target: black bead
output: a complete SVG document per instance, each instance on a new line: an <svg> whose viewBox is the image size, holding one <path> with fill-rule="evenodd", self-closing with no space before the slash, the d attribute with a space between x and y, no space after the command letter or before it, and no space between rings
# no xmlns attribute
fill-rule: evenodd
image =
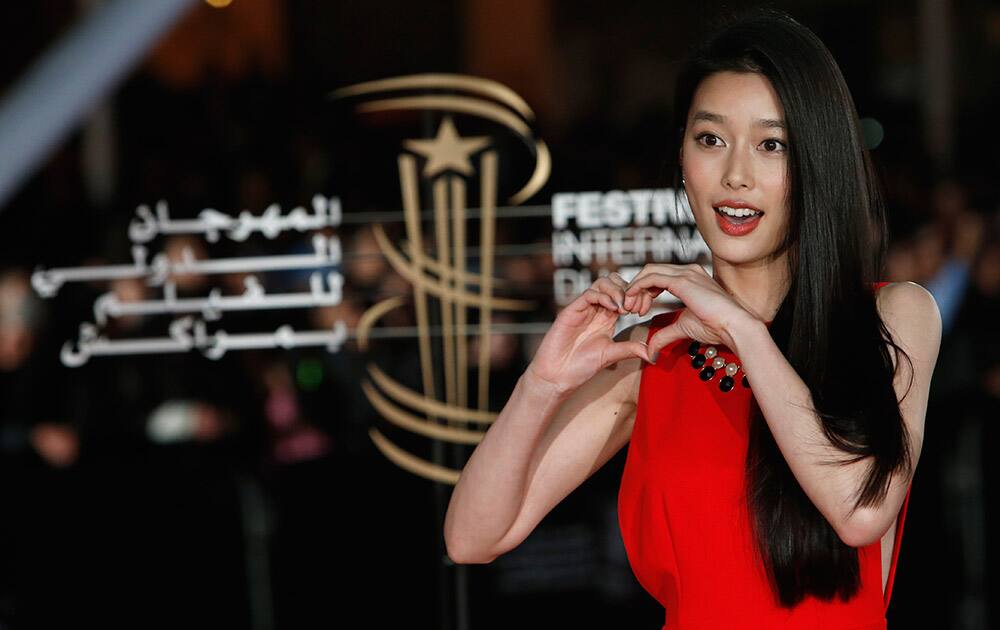
<svg viewBox="0 0 1000 630"><path fill-rule="evenodd" d="M726 392L730 391L735 386L735 381L732 377L727 375L720 380L719 387L721 391Z"/></svg>
<svg viewBox="0 0 1000 630"><path fill-rule="evenodd" d="M748 388L749 390L750 386L748 380L746 376L742 376L742 384L744 388Z"/></svg>
<svg viewBox="0 0 1000 630"><path fill-rule="evenodd" d="M693 341L689 346L688 350L688 354L693 357L697 354L701 344L697 341Z"/></svg>
<svg viewBox="0 0 1000 630"><path fill-rule="evenodd" d="M691 364L695 368L701 368L705 363L707 359L704 354L699 354L693 358Z"/></svg>
<svg viewBox="0 0 1000 630"><path fill-rule="evenodd" d="M700 378L705 381L710 380L714 376L715 372L715 368L710 366L706 366L699 374Z"/></svg>

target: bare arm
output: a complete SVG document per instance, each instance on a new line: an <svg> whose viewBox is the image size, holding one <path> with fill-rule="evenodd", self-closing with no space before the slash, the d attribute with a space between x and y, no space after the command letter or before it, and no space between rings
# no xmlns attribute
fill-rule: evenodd
<svg viewBox="0 0 1000 630"><path fill-rule="evenodd" d="M829 467L822 462L840 455L821 430L809 389L774 344L763 323L746 319L747 323L733 327L738 352L754 381L754 395L781 451L802 488L847 545L861 547L881 539L896 520L906 495L911 478L899 473L893 474L888 493L881 505L850 512L855 495L865 477L870 458L845 466ZM909 354L913 362L913 388L906 397L910 374L909 365L905 362L895 376L894 387L910 442L913 468L917 465L922 447L929 389L941 338L941 319L935 300L928 291L916 283L896 283L881 289L878 298L880 312L898 344Z"/></svg>
<svg viewBox="0 0 1000 630"><path fill-rule="evenodd" d="M550 510L605 463L628 441L634 419L636 395L645 351L646 325L637 325L621 332L614 341L607 337L590 375L580 386L568 387L552 377L553 372L543 356L548 335L534 361L521 377L507 403L468 461L452 494L445 520L444 533L449 556L457 563L487 563L518 546ZM575 356L578 361L586 359L586 349ZM576 339L575 351L586 344ZM557 330L551 340L560 341ZM617 313L611 316L612 329Z"/></svg>

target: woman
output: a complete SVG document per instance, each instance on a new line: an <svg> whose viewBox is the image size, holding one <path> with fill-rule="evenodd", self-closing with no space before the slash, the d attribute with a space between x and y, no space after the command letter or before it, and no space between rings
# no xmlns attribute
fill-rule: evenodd
<svg viewBox="0 0 1000 630"><path fill-rule="evenodd" d="M623 537L637 579L667 608L666 628L883 628L909 486L921 450L928 391L940 341L941 319L931 294L915 283L876 283L885 247L885 216L852 99L834 59L813 33L783 13L766 10L746 15L723 28L690 57L679 76L675 99L675 189L682 188L712 255L713 276L698 265L647 264L629 284L615 274L600 279L559 314L506 405L469 460L452 495L444 529L449 556L458 563L486 563L519 545L551 509L631 440L618 504ZM657 295L666 290L684 302L680 311L662 314L611 337L619 314L648 314Z"/></svg>

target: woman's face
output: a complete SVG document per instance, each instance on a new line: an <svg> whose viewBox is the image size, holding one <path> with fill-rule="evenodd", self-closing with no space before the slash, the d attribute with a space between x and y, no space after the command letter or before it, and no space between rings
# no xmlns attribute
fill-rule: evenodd
<svg viewBox="0 0 1000 630"><path fill-rule="evenodd" d="M777 250L788 227L787 180L787 135L784 125L784 110L767 77L753 73L726 72L714 73L704 79L695 92L688 115L680 156L686 192L700 232L716 258L734 265L752 263L764 258ZM719 206L742 206L762 211L758 218L729 220L720 215Z"/></svg>

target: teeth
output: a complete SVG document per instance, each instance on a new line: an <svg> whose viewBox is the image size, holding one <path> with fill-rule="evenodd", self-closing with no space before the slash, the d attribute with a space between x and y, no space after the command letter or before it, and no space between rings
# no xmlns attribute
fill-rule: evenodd
<svg viewBox="0 0 1000 630"><path fill-rule="evenodd" d="M761 212L746 208L734 208L723 206L721 206L717 209L728 215L736 217L755 216Z"/></svg>

